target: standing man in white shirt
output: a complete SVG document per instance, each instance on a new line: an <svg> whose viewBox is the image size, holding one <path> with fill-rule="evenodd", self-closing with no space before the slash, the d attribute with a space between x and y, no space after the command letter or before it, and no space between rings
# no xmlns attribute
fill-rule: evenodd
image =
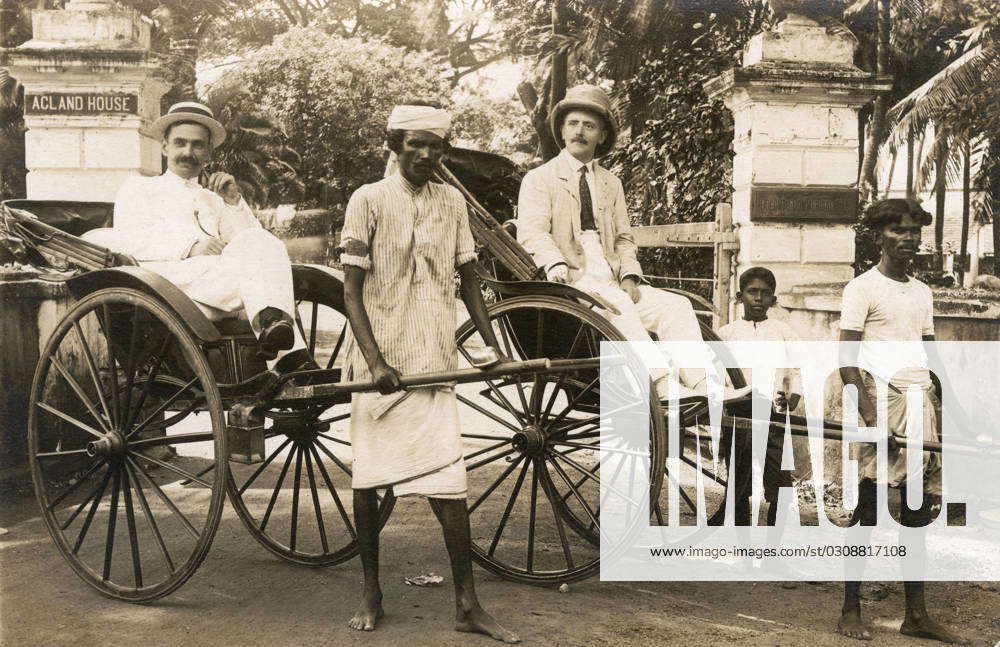
<svg viewBox="0 0 1000 647"><path fill-rule="evenodd" d="M117 248L135 257L143 267L160 274L183 290L213 320L244 311L261 343L261 353L279 373L312 367L305 345L292 321L295 310L290 262L283 242L264 230L241 195L239 185L231 175L221 172L211 173L204 188L197 181L211 158L213 149L224 141L227 133L208 107L192 101L175 104L150 126L153 134L162 139L162 153L167 162L167 171L156 177L132 177L121 187L115 201L114 214Z"/></svg>
<svg viewBox="0 0 1000 647"><path fill-rule="evenodd" d="M907 456L892 437L907 435L907 389L917 387L922 393L922 428L924 441L939 441L937 403L922 342L934 342L933 301L930 287L907 274L909 266L920 244L921 229L931 223L932 217L911 199L889 199L872 204L866 217L866 225L878 233L882 254L879 264L847 283L842 298L840 336L841 342L876 342L862 344L857 358L850 349L843 353L840 372L843 382L856 386L860 421L869 428L878 427L876 379L887 386L888 486L900 489L901 502L906 500ZM905 615L900 630L902 634L956 644L967 644L966 639L929 617L924 598L924 581L906 581L904 585L906 604ZM852 517L852 525L874 526L876 522L878 473L875 448L866 443L856 447L859 476L858 502ZM940 501L941 487L940 456L924 451L922 464L924 492L920 509L912 510L901 503L901 525L913 528L924 527L933 520L932 506ZM871 634L861 621L860 582L845 582L845 598L837 630L846 636L862 640L871 640ZM877 342L909 342L904 345Z"/></svg>
<svg viewBox="0 0 1000 647"><path fill-rule="evenodd" d="M570 89L550 114L550 127L562 150L555 158L526 174L521 184L518 205L518 240L546 272L548 280L572 285L586 292L599 295L618 309L620 316L600 309L629 341L650 341L649 331L656 333L660 341L697 341L702 339L699 325L690 302L684 297L641 284L642 270L638 261L622 183L614 174L597 164L596 159L608 153L614 146L618 132L618 124L606 93L594 85L580 85ZM680 370L682 386L693 388L702 381L696 373ZM660 397L666 396L665 372L654 372Z"/></svg>

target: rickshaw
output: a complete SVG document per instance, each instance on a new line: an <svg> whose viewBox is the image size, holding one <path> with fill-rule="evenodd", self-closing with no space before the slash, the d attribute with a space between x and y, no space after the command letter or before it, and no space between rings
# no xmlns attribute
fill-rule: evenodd
<svg viewBox="0 0 1000 647"><path fill-rule="evenodd" d="M90 232L111 226L110 203L16 200L3 203L0 230L28 263L48 269L45 279L64 282L72 299L41 351L29 398L28 458L41 515L58 550L81 579L106 596L132 602L150 602L176 590L192 576L205 557L223 518L226 497L249 533L270 552L287 561L308 566L330 566L345 562L358 553L351 507L350 394L371 385L344 383L339 372L347 330L342 272L332 266L299 264L293 266L296 324L320 368L300 387L287 375L275 395L261 400L258 389L264 363L246 318L213 320L174 285L126 257L90 240ZM470 320L457 325L456 338L463 364L457 373L406 377L408 385L455 380L461 411L475 562L504 579L536 585L556 585L589 577L598 571L601 548L627 547L633 527L610 537L600 525L602 506L646 506L662 520L657 497L665 477L682 480L682 500L694 511L687 476L665 472L666 420L657 398L649 396L648 375L635 377L624 364L601 369L600 342L625 340L599 311L609 305L570 286L547 282L512 234L511 224L495 220L444 164L438 175L466 195L472 230L480 250L482 283L490 299L489 317L509 363L485 371L474 367L483 343ZM611 378L633 393L639 417L648 419L649 443L640 447L608 444L600 409L600 383ZM716 488L726 488L724 466L717 472L694 460L699 431L690 425L680 455L685 470L698 471ZM628 483L637 470L648 478L648 492L601 491L600 481ZM380 496L380 520L385 523L396 501L390 488ZM743 374L732 368L728 377L734 386L744 386ZM703 338L718 339L703 321ZM705 300L688 295L703 310Z"/></svg>

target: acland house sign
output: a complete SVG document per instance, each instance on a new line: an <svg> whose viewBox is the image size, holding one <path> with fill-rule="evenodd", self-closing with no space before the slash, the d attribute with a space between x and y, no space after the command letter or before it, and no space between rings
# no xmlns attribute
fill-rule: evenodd
<svg viewBox="0 0 1000 647"><path fill-rule="evenodd" d="M138 94L104 93L54 93L36 93L27 94L25 98L25 113L29 115L72 115L138 114Z"/></svg>
<svg viewBox="0 0 1000 647"><path fill-rule="evenodd" d="M753 187L751 191L750 220L758 222L767 221L830 223L855 222L858 197L857 188L763 187Z"/></svg>

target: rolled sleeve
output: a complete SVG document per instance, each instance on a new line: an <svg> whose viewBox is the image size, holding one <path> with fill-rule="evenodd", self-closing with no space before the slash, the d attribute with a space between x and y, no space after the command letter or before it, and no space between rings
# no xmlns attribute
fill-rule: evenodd
<svg viewBox="0 0 1000 647"><path fill-rule="evenodd" d="M339 259L342 264L355 266L369 271L372 266L370 248L375 226L375 221L371 206L364 191L358 190L351 196L346 209L344 226L341 233L340 247L343 251Z"/></svg>
<svg viewBox="0 0 1000 647"><path fill-rule="evenodd" d="M463 203L461 209L461 213L458 219L454 266L457 268L469 262L477 260L474 237L471 232L468 213Z"/></svg>

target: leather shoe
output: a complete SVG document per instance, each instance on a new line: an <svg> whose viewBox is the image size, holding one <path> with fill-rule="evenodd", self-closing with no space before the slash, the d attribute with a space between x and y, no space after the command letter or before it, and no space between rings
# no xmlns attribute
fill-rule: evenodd
<svg viewBox="0 0 1000 647"><path fill-rule="evenodd" d="M264 327L259 336L260 347L260 354L266 359L273 359L276 355L278 351L290 349L294 343L294 330L290 322L283 320L278 320L270 323Z"/></svg>

